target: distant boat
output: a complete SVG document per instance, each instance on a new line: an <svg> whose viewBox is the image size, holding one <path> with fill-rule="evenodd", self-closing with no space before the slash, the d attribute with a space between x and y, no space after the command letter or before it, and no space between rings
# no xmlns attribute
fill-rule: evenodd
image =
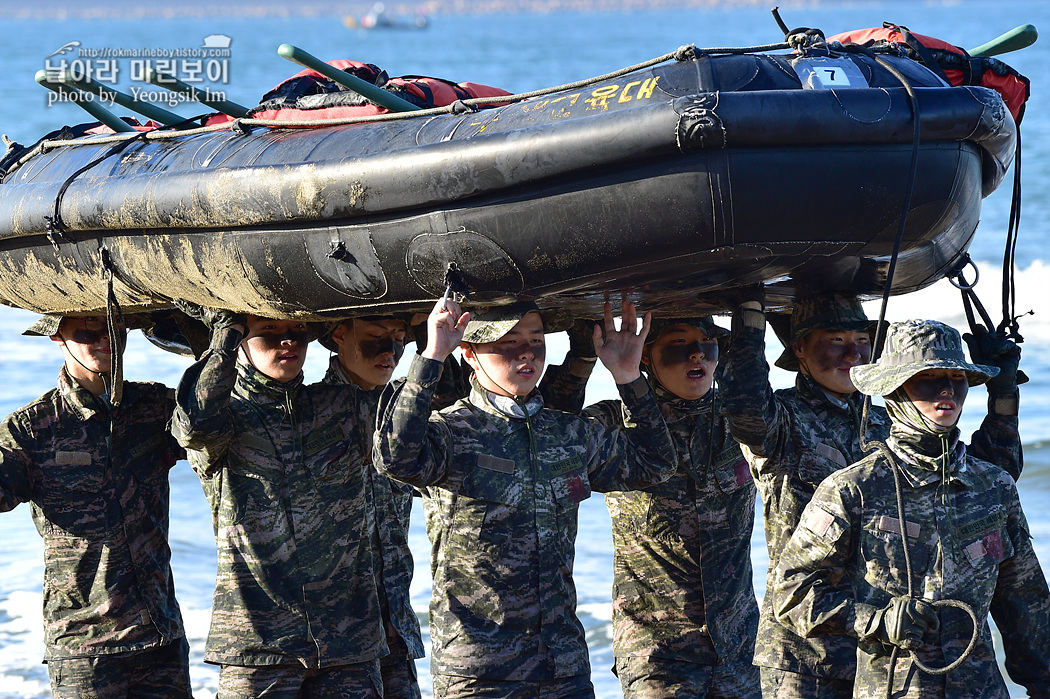
<svg viewBox="0 0 1050 699"><path fill-rule="evenodd" d="M359 19L352 15L344 15L343 22L348 29L363 29L367 30L376 29L415 30L428 28L429 20L423 9L413 15L388 13L383 2L376 2L371 11L364 15Z"/></svg>
<svg viewBox="0 0 1050 699"><path fill-rule="evenodd" d="M114 275L116 297L126 310L170 308L173 299L276 317L319 318L428 308L446 289L446 271L453 265L475 301L500 303L528 297L594 317L609 290L632 288L645 309L678 313L718 310L734 288L765 282L771 303L788 302L802 291L824 288L876 295L884 285L902 210L909 211L892 290L905 293L937 281L956 267L975 234L983 197L996 189L1013 159L1016 127L998 92L980 87L949 87L919 63L892 54L884 57L915 88L915 112L899 79L866 54L827 58L755 54L689 56L575 89L487 109L308 128L245 127L140 140L105 158L116 137L55 141L26 154L0 184L0 302L41 312L75 314L106 308L106 286L100 274L102 253ZM908 190L914 125L920 133L914 190Z"/></svg>

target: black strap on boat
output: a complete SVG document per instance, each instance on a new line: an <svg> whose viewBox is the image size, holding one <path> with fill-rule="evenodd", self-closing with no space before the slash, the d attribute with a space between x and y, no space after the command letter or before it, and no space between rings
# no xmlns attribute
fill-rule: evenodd
<svg viewBox="0 0 1050 699"><path fill-rule="evenodd" d="M108 158L121 152L133 142L145 140L147 132L141 132L135 136L121 141L113 146L103 154L75 171L64 181L56 195L51 216L44 216L47 227L47 237L57 252L59 248L59 242L75 242L68 234L68 229L61 216L61 203L66 191L76 178Z"/></svg>
<svg viewBox="0 0 1050 699"><path fill-rule="evenodd" d="M107 248L103 245L100 249L100 273L107 286L106 315L111 355L109 403L114 407L118 406L122 400L123 378L123 357L126 341L126 333L119 332L119 328L124 326L122 310L115 296L114 289L114 275L112 262Z"/></svg>
<svg viewBox="0 0 1050 699"><path fill-rule="evenodd" d="M947 85L951 84L939 63L929 49L916 39L907 27L889 22L884 22L883 27L887 29L894 30L900 33L905 43L916 55L921 63L943 80Z"/></svg>
<svg viewBox="0 0 1050 699"><path fill-rule="evenodd" d="M873 349L871 361L876 361L882 345L886 313L896 267L904 235L916 181L920 148L920 109L916 95L910 81L888 61L858 45L850 45L851 49L868 55L900 81L906 92L912 116L912 151L906 186L905 200L903 204L883 292L879 316L872 345ZM871 448L866 442L865 438L871 403L870 396L865 396L862 409L859 437L859 442L862 450L867 451Z"/></svg>

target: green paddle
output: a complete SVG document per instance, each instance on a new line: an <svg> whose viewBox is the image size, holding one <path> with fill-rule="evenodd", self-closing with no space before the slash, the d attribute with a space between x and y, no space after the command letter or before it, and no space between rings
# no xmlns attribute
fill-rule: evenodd
<svg viewBox="0 0 1050 699"><path fill-rule="evenodd" d="M189 96L192 99L220 112L236 118L241 118L248 115L248 108L222 98L215 97L213 92L196 88L170 75L159 72L150 67L146 69L144 77L147 83Z"/></svg>
<svg viewBox="0 0 1050 699"><path fill-rule="evenodd" d="M402 99L391 93L346 72L332 67L304 50L289 44L282 44L277 51L279 55L289 60L319 73L340 85L360 94L375 103L392 111L398 112L415 111L421 109L416 105Z"/></svg>
<svg viewBox="0 0 1050 699"><path fill-rule="evenodd" d="M83 109L96 119L116 132L135 132L134 128L106 109L88 93L56 83L51 82L47 80L47 74L45 70L39 70L35 75L35 81L44 87L62 95L70 96L70 101Z"/></svg>
<svg viewBox="0 0 1050 699"><path fill-rule="evenodd" d="M1031 23L1017 27L982 45L970 50L969 55L976 57L989 57L1026 48L1035 42L1038 37L1037 29Z"/></svg>
<svg viewBox="0 0 1050 699"><path fill-rule="evenodd" d="M136 98L99 83L86 77L78 80L67 72L63 72L60 77L60 82L64 85L107 98L124 107L140 114L149 119L168 126L186 121L184 117Z"/></svg>

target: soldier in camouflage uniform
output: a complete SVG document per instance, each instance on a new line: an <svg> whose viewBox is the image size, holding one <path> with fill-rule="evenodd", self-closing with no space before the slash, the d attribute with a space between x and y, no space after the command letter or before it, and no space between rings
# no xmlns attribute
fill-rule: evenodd
<svg viewBox="0 0 1050 699"><path fill-rule="evenodd" d="M856 298L830 293L799 301L792 313L789 343L776 363L781 368L799 372L795 387L774 392L769 385L764 343L765 319L760 302L746 301L733 316L732 346L721 382L724 414L751 467L763 504L767 547L772 571L814 490L825 477L864 457L859 438L862 402L848 374L850 368L870 361L870 323ZM776 621L771 609L770 577L762 604L755 660L761 671L764 697L839 699L852 696L857 642L846 635L805 639ZM1017 478L1023 464L1017 425L1018 394L1015 379L1020 350L1012 341L988 335L980 361L1003 366L1004 381L989 388L989 414L972 439L972 452L996 463ZM889 432L889 420L883 407L871 406L864 436L866 441L883 440Z"/></svg>
<svg viewBox="0 0 1050 699"><path fill-rule="evenodd" d="M410 590L414 564L407 536L411 517L413 489L375 472L371 467L366 472L369 495L377 512L372 544L382 618L390 653L380 660L385 698L418 699L420 695L415 660L425 656L418 619L411 605ZM322 383L331 384L353 384L361 389L359 411L361 426L362 454L371 456L375 409L382 389L389 381L404 351L406 322L390 317L370 317L345 320L319 341L335 353Z"/></svg>
<svg viewBox="0 0 1050 699"><path fill-rule="evenodd" d="M32 516L45 544L44 611L47 662L53 695L60 699L89 696L110 699L130 697L189 697L188 647L172 578L167 537L169 518L169 471L184 454L166 428L174 405L174 393L161 384L124 381L121 404L113 406L108 402L112 348L105 318L43 316L23 334L49 337L62 346L65 361L56 388L7 417L0 426L0 511L10 510L23 502L31 502Z"/></svg>
<svg viewBox="0 0 1050 699"><path fill-rule="evenodd" d="M414 361L404 385L383 394L376 440L376 466L383 472L422 489L432 550L433 595L430 616L433 651L434 693L438 699L469 696L532 699L584 699L594 697L584 631L575 613L576 596L572 572L579 503L596 491L644 487L667 479L673 472L674 446L651 392L637 370L649 317L638 335L633 304L625 303L623 329L617 332L606 306L606 339L597 351L617 381L631 427L612 430L595 421L544 408L535 387L544 366L544 322L533 303L524 303L491 310L472 320L450 301L447 310L439 303L430 316L429 346ZM431 413L431 397L445 358L462 339L463 356L474 371L472 395L443 411Z"/></svg>
<svg viewBox="0 0 1050 699"><path fill-rule="evenodd" d="M729 334L709 317L654 320L641 361L677 448L678 470L670 480L640 491L610 492L604 496L612 519L614 550L613 616L615 667L626 699L725 697L757 699L761 696L759 670L752 664L759 612L754 593L750 546L755 510L755 487L747 463L719 413L714 381L719 352L717 340ZM576 395L582 399L588 366L584 364L584 339L571 331L570 355L564 364L547 373L540 388L548 406L578 412ZM605 400L586 409L585 413L610 427L623 427L622 403Z"/></svg>
<svg viewBox="0 0 1050 699"><path fill-rule="evenodd" d="M959 440L958 422L969 386L980 384L999 373L998 367L967 363L957 331L936 321L909 321L891 326L880 362L851 370L854 383L866 395L883 395L892 422L887 447L828 477L817 490L780 557L773 579L771 605L778 619L804 637L844 633L858 640L855 697L1005 699L1009 696L997 664L987 617L990 611L1002 636L1008 672L1033 697L1050 697L1050 591L1033 550L1028 525L1020 507L1015 480L1001 468L970 454ZM915 658L931 668L940 668L961 657L971 638L974 622L954 604L962 602L975 612L981 635L972 653L947 675L930 675L918 668Z"/></svg>
<svg viewBox="0 0 1050 699"><path fill-rule="evenodd" d="M361 392L355 385L303 385L302 368L310 335L304 322L237 316L229 312L198 312L212 327L211 347L185 373L179 387L172 431L187 450L210 504L218 552L218 570L205 661L221 665L218 699L253 698L332 697L371 699L383 696L379 658L387 654L375 577L370 536L376 521L368 490L369 455L362 452L371 413L360 414Z"/></svg>

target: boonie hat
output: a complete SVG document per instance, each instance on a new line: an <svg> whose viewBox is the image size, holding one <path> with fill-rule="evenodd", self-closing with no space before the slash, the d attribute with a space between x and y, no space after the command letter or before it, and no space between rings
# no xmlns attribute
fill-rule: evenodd
<svg viewBox="0 0 1050 699"><path fill-rule="evenodd" d="M42 315L21 334L25 336L37 336L52 337L58 333L62 321L67 315ZM152 322L148 314L129 314L124 316L125 329L129 330L138 329L151 326Z"/></svg>
<svg viewBox="0 0 1050 699"><path fill-rule="evenodd" d="M571 314L558 309L540 309L534 301L512 303L508 305L471 309L471 316L461 341L472 344L480 344L498 341L505 335L526 315L531 312L538 312L543 320L545 333L553 333L565 330L573 324Z"/></svg>
<svg viewBox="0 0 1050 699"><path fill-rule="evenodd" d="M819 329L835 329L853 331L871 330L876 323L867 318L860 301L857 297L836 293L826 293L798 301L793 308L788 339L780 337L786 348L775 362L776 367L795 372L800 370L798 360L791 346L811 331Z"/></svg>
<svg viewBox="0 0 1050 699"><path fill-rule="evenodd" d="M911 320L890 325L884 345L883 353L876 363L852 367L850 377L859 391L868 396L885 396L891 394L915 374L928 369L952 369L965 371L970 386L983 384L1000 372L998 367L974 364L967 361L961 338L957 330L940 322L931 320Z"/></svg>

